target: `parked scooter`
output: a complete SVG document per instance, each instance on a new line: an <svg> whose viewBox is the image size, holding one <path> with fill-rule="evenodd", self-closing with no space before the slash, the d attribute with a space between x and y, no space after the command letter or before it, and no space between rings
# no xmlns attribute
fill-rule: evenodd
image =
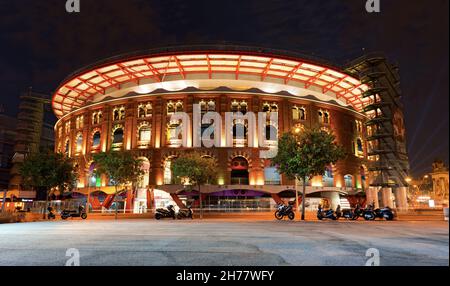
<svg viewBox="0 0 450 286"><path fill-rule="evenodd" d="M64 221L65 220L70 217L74 218L75 217L80 217L84 220L87 219L87 214L85 210L84 206L80 205L78 209L79 210L68 210L66 209L61 212L61 217Z"/></svg>
<svg viewBox="0 0 450 286"><path fill-rule="evenodd" d="M193 219L193 212L191 208L191 207L186 208L188 209L180 209L177 214L177 218L179 219L188 218Z"/></svg>
<svg viewBox="0 0 450 286"><path fill-rule="evenodd" d="M47 216L48 220L54 219L52 220L56 219L56 216L53 211L53 207L48 207L47 210L48 210L48 214Z"/></svg>
<svg viewBox="0 0 450 286"><path fill-rule="evenodd" d="M173 205L170 205L166 208L160 208L156 209L155 218L157 220L159 220L163 218L171 218L176 219L176 215L175 210Z"/></svg>
<svg viewBox="0 0 450 286"><path fill-rule="evenodd" d="M319 204L317 213L317 217L319 220L328 219L337 220L338 218L335 213L332 209L327 210L323 210L322 206L320 205Z"/></svg>
<svg viewBox="0 0 450 286"><path fill-rule="evenodd" d="M351 209L347 209L341 210L341 206L339 204L335 212L335 214L337 218L338 219L342 217L343 218L353 220L355 219L355 214Z"/></svg>
<svg viewBox="0 0 450 286"><path fill-rule="evenodd" d="M360 204L357 204L354 210L353 209L353 213L354 215L353 220L357 220L359 217L363 217L364 215L364 213L365 209L361 208Z"/></svg>
<svg viewBox="0 0 450 286"><path fill-rule="evenodd" d="M375 209L374 206L374 204L373 203L368 205L368 211L369 209L372 213L370 216L374 215L372 216L374 217L369 219L371 220L375 220L376 218L385 219L389 221L393 220L394 218L394 214L391 208L389 207Z"/></svg>
<svg viewBox="0 0 450 286"><path fill-rule="evenodd" d="M277 209L275 213L275 218L278 220L282 220L286 216L291 220L293 220L295 218L295 214L293 210L293 202L289 202L289 205L281 204L283 203L278 204Z"/></svg>

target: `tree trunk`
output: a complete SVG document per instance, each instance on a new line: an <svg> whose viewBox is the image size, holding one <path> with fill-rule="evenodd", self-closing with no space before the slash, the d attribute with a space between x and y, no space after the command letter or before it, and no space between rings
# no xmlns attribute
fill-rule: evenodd
<svg viewBox="0 0 450 286"><path fill-rule="evenodd" d="M298 185L297 182L300 181L296 178L295 184L295 188L296 202L296 212L299 219L300 217L300 212L299 203L298 188L297 189Z"/></svg>
<svg viewBox="0 0 450 286"><path fill-rule="evenodd" d="M43 219L45 220L46 218L47 210L49 199L49 195L50 191L46 190L46 203L44 207L43 214Z"/></svg>
<svg viewBox="0 0 450 286"><path fill-rule="evenodd" d="M114 199L115 205L115 220L119 219L118 218L118 201L117 203L118 188L116 184L115 189L115 195Z"/></svg>
<svg viewBox="0 0 450 286"><path fill-rule="evenodd" d="M305 218L305 209L306 193L306 178L303 178L303 185L302 202L302 216L301 218L304 222Z"/></svg>
<svg viewBox="0 0 450 286"><path fill-rule="evenodd" d="M199 184L198 187L199 192L200 206L200 219L203 219L203 210L202 197L201 188Z"/></svg>

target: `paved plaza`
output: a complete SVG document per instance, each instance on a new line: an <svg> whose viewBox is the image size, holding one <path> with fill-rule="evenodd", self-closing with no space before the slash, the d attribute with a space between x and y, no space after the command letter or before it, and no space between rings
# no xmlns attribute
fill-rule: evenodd
<svg viewBox="0 0 450 286"><path fill-rule="evenodd" d="M328 265L339 266L364 266L367 260L366 253L369 248L376 248L380 254L380 264L385 266L392 265L410 266L417 265L438 265L449 266L449 234L448 223L443 221L377 221L373 222L353 221L309 221L305 222L293 221L215 219L175 221L171 220L157 221L150 219L124 220L91 220L83 221L74 219L67 221L41 222L0 225L0 266L30 265L49 266L64 266L69 258L66 254L67 250L73 248L79 251L81 266L97 265L102 266L251 266L303 266Z"/></svg>

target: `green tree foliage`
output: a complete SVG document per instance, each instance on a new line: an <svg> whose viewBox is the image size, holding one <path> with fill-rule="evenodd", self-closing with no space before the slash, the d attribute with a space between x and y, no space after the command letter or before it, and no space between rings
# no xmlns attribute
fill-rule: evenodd
<svg viewBox="0 0 450 286"><path fill-rule="evenodd" d="M343 148L335 143L335 136L322 130L316 129L308 129L298 134L286 133L280 138L278 146L278 152L276 157L272 159L272 164L277 167L278 171L292 179L296 179L303 182L302 211L302 220L304 220L305 214L305 203L306 183L308 179L319 175L323 175L327 166L334 164L339 160L345 158L345 153Z"/></svg>
<svg viewBox="0 0 450 286"><path fill-rule="evenodd" d="M131 152L123 151L115 152L111 151L109 152L96 154L94 155L95 171L96 176L106 175L110 179L110 183L115 187L115 195L114 200L116 204L115 217L117 219L118 210L117 203L117 199L119 188L123 188L129 184L134 184L143 176L144 172L142 168L142 160L135 158Z"/></svg>
<svg viewBox="0 0 450 286"><path fill-rule="evenodd" d="M196 152L186 153L174 160L171 166L173 176L179 181L185 180L191 185L197 185L200 197L200 216L202 219L203 213L201 194L201 185L210 184L214 183L217 179L218 168L216 160L210 157L206 157L200 153Z"/></svg>
<svg viewBox="0 0 450 286"><path fill-rule="evenodd" d="M19 171L25 186L29 187L38 192L45 192L46 198L46 204L43 212L45 217L50 193L57 189L61 194L72 189L76 182L77 178L77 172L71 159L68 158L62 154L57 154L49 150L29 154L25 159Z"/></svg>

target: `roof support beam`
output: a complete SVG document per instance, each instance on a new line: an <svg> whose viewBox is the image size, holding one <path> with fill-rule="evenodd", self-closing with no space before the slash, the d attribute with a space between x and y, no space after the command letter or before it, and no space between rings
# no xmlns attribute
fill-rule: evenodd
<svg viewBox="0 0 450 286"><path fill-rule="evenodd" d="M317 79L318 79L324 74L328 71L327 70L325 67L321 72L319 72L313 77L308 80L305 84L305 88L308 88L315 83Z"/></svg>
<svg viewBox="0 0 450 286"><path fill-rule="evenodd" d="M293 77L296 73L301 67L303 64L304 63L300 63L292 69L287 75L284 81L286 85L287 83L288 85L288 83Z"/></svg>
<svg viewBox="0 0 450 286"><path fill-rule="evenodd" d="M176 56L173 56L174 59L179 69L181 75L183 79L186 79L186 75L184 69L179 60Z"/></svg>
<svg viewBox="0 0 450 286"><path fill-rule="evenodd" d="M153 73L154 78L159 82L161 82L162 81L161 76L161 75L157 69L146 59L143 59L144 62L152 73Z"/></svg>
<svg viewBox="0 0 450 286"><path fill-rule="evenodd" d="M242 55L240 55L238 59L238 62L236 68L236 80L240 79L239 78L239 75L242 58Z"/></svg>
<svg viewBox="0 0 450 286"><path fill-rule="evenodd" d="M272 64L274 60L272 57L266 66L262 74L261 79L263 82L267 76L268 72L269 71Z"/></svg>

